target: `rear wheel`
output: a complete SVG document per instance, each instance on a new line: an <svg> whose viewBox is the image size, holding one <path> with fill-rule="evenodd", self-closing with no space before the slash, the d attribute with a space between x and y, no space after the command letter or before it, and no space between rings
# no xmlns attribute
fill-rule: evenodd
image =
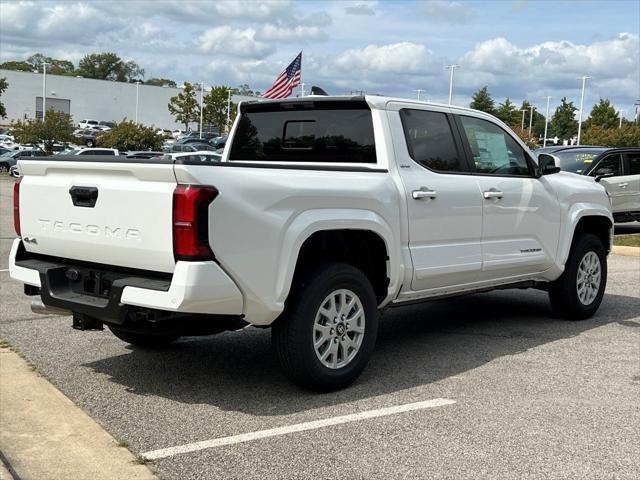
<svg viewBox="0 0 640 480"><path fill-rule="evenodd" d="M373 350L377 334L379 314L373 289L369 281L361 271L347 264L331 263L308 272L288 301L284 314L272 328L272 338L279 361L286 375L297 384L314 390L331 391L346 387L357 379L366 366Z"/></svg>
<svg viewBox="0 0 640 480"><path fill-rule="evenodd" d="M108 327L115 336L121 340L130 344L143 348L162 348L177 340L181 336L175 335L157 335L141 333L136 333L125 331L118 327L109 325Z"/></svg>
<svg viewBox="0 0 640 480"><path fill-rule="evenodd" d="M572 248L562 276L553 283L549 292L550 301L555 312L562 317L573 320L581 320L593 316L599 307L603 297L606 286L607 274L607 264L606 253L601 241L598 237L592 234L582 234L576 239Z"/></svg>
<svg viewBox="0 0 640 480"><path fill-rule="evenodd" d="M5 173L9 171L9 167L8 164L4 163L0 164L0 173Z"/></svg>
<svg viewBox="0 0 640 480"><path fill-rule="evenodd" d="M93 140L89 139L85 141L85 143L87 147L90 147L88 148L94 147L95 143Z"/></svg>

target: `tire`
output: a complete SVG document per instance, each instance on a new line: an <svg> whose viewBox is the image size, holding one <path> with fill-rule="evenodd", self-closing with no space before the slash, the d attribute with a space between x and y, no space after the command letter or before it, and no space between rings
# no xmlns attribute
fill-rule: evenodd
<svg viewBox="0 0 640 480"><path fill-rule="evenodd" d="M333 391L346 387L355 381L365 368L373 351L377 335L379 314L375 294L369 281L361 271L349 265L340 263L329 263L306 272L288 300L283 314L272 327L272 341L280 364L286 376L296 384L315 391ZM346 303L354 305L349 309L340 307ZM314 346L314 340L320 343Z"/></svg>
<svg viewBox="0 0 640 480"><path fill-rule="evenodd" d="M180 338L178 335L158 335L139 333L135 333L121 330L119 327L113 326L107 326L116 337L125 342L138 347L151 349L154 348L160 348L165 347Z"/></svg>
<svg viewBox="0 0 640 480"><path fill-rule="evenodd" d="M9 166L7 164L3 163L1 164L0 165L0 173L5 173L9 171Z"/></svg>
<svg viewBox="0 0 640 480"><path fill-rule="evenodd" d="M87 139L85 143L87 147L91 148L95 146L95 142L93 140L89 139L88 141Z"/></svg>
<svg viewBox="0 0 640 480"><path fill-rule="evenodd" d="M574 241L566 264L564 273L552 284L549 293L550 302L555 313L563 318L571 320L582 320L592 317L600 306L606 286L607 276L607 261L605 249L600 239L592 234L580 234Z"/></svg>

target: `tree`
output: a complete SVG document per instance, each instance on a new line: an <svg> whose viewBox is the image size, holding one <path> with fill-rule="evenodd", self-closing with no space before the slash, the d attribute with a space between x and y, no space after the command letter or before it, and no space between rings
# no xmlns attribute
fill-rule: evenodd
<svg viewBox="0 0 640 480"><path fill-rule="evenodd" d="M228 106L228 93L231 87L223 86L214 86L210 91L203 99L203 112L204 122L208 124L212 124L216 126L220 132L226 131ZM235 104L231 103L231 111L229 111L229 118L232 119L235 115L234 110Z"/></svg>
<svg viewBox="0 0 640 480"><path fill-rule="evenodd" d="M6 77L4 78L0 78L0 99L2 95L5 92L8 87L8 82L6 81ZM5 118L6 118L6 109L3 103L0 100L0 119Z"/></svg>
<svg viewBox="0 0 640 480"><path fill-rule="evenodd" d="M75 73L75 68L72 62L65 60L54 59L50 57L47 57L40 53L37 53L27 58L26 63L32 66L32 70L42 73L43 69L43 63L47 63L47 73L58 75L67 75Z"/></svg>
<svg viewBox="0 0 640 480"><path fill-rule="evenodd" d="M567 102L566 96L561 99L561 105L556 110L551 118L550 129L551 135L555 135L561 139L569 139L575 135L577 135L578 125L577 121L575 119L575 113L577 109L572 102Z"/></svg>
<svg viewBox="0 0 640 480"><path fill-rule="evenodd" d="M239 94L237 95L252 96L256 96L256 97L260 96L260 92L259 91L255 91L250 88L248 84L243 84L238 87L234 89L233 89L232 93Z"/></svg>
<svg viewBox="0 0 640 480"><path fill-rule="evenodd" d="M538 146L537 137L532 134L529 134L528 128L521 128L520 125L513 125L512 129L530 148L534 148Z"/></svg>
<svg viewBox="0 0 640 480"><path fill-rule="evenodd" d="M157 86L161 86L161 87L165 86L175 88L177 86L175 81L169 79L159 78L152 78L150 79L145 81L144 84L148 85Z"/></svg>
<svg viewBox="0 0 640 480"><path fill-rule="evenodd" d="M591 113L584 126L587 129L593 126L597 126L607 128L616 128L619 126L620 118L618 113L611 103L609 99L603 99L601 98L598 104L593 106Z"/></svg>
<svg viewBox="0 0 640 480"><path fill-rule="evenodd" d="M22 61L8 61L0 64L0 69L3 69L15 71L32 72L34 68L26 62Z"/></svg>
<svg viewBox="0 0 640 480"><path fill-rule="evenodd" d="M538 138L544 135L545 116L540 113L534 108L533 113L533 117L531 135ZM524 120L524 128L528 130L529 122L531 118L531 104L528 100L524 100L520 108L520 114L522 114L522 110L527 110L524 113L525 122ZM520 116L520 124L522 118Z"/></svg>
<svg viewBox="0 0 640 480"><path fill-rule="evenodd" d="M131 121L124 120L111 129L97 137L96 141L99 146L110 148L116 148L121 151L134 150L160 150L163 142L163 138L157 134L154 128L141 125Z"/></svg>
<svg viewBox="0 0 640 480"><path fill-rule="evenodd" d="M11 130L16 139L20 143L35 144L40 143L44 143L44 150L51 155L54 142L73 142L75 139L72 134L74 130L74 126L70 115L50 109L46 113L46 117L44 121L40 119L30 119L11 123Z"/></svg>
<svg viewBox="0 0 640 480"><path fill-rule="evenodd" d="M478 110L492 114L495 112L495 103L488 91L488 87L485 86L473 94L471 103L470 104L470 108Z"/></svg>
<svg viewBox="0 0 640 480"><path fill-rule="evenodd" d="M144 70L133 61L124 61L114 53L109 52L105 53L98 53L88 54L80 60L78 70L76 73L88 78L126 82L132 82L144 76Z"/></svg>
<svg viewBox="0 0 640 480"><path fill-rule="evenodd" d="M607 147L636 147L640 145L640 126L627 123L618 128L617 124L614 128L607 128L602 126L592 125L584 131L582 138L583 144L599 145Z"/></svg>
<svg viewBox="0 0 640 480"><path fill-rule="evenodd" d="M199 120L199 105L196 99L196 92L193 84L186 82L185 81L183 91L172 97L168 105L169 112L174 116L177 123L185 124L185 129L188 129L189 123Z"/></svg>
<svg viewBox="0 0 640 480"><path fill-rule="evenodd" d="M495 111L495 116L507 124L511 126L519 124L519 113L515 104L511 102L507 96L505 102L501 103Z"/></svg>

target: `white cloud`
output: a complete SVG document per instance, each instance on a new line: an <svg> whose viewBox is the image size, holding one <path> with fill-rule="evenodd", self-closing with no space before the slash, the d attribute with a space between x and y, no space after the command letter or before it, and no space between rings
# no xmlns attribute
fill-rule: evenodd
<svg viewBox="0 0 640 480"><path fill-rule="evenodd" d="M434 20L445 23L456 24L464 23L475 17L475 11L456 1L431 0L429 1L422 1L417 3L418 12Z"/></svg>
<svg viewBox="0 0 640 480"><path fill-rule="evenodd" d="M334 67L343 71L387 72L399 74L427 72L432 60L432 52L423 45L410 42L402 42L386 45L370 45L361 49L350 49L338 55L332 63Z"/></svg>
<svg viewBox="0 0 640 480"><path fill-rule="evenodd" d="M374 9L368 4L357 4L355 5L346 6L344 9L345 12L350 15L364 15L368 16L371 15L375 15Z"/></svg>
<svg viewBox="0 0 640 480"><path fill-rule="evenodd" d="M210 29L204 32L198 39L200 50L205 53L215 53L246 58L260 58L265 56L273 50L272 46L256 39L256 30L252 28L240 29L234 29L228 26L222 26Z"/></svg>
<svg viewBox="0 0 640 480"><path fill-rule="evenodd" d="M316 26L298 26L292 27L267 24L258 32L257 37L260 40L271 42L292 42L307 43L312 41L325 40L328 36L323 30Z"/></svg>

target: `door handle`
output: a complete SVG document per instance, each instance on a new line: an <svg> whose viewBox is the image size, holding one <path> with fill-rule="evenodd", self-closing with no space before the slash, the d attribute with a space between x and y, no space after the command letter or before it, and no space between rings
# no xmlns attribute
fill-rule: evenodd
<svg viewBox="0 0 640 480"><path fill-rule="evenodd" d="M484 191L483 194L484 199L490 199L494 198L501 199L503 196L503 192L494 189L490 189L492 190Z"/></svg>
<svg viewBox="0 0 640 480"><path fill-rule="evenodd" d="M621 188L626 188L628 186L628 182L624 182L626 183L621 183L617 185Z"/></svg>
<svg viewBox="0 0 640 480"><path fill-rule="evenodd" d="M412 198L417 200L426 198L435 199L438 193L434 190L429 189L426 187L422 187L422 189L418 190L413 190L412 193Z"/></svg>

